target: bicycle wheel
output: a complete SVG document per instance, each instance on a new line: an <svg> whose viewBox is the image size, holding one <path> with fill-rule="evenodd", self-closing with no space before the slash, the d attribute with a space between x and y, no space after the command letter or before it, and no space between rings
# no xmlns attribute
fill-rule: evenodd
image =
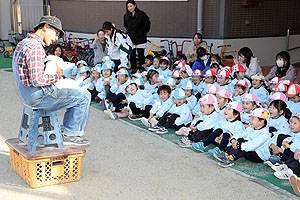
<svg viewBox="0 0 300 200"><path fill-rule="evenodd" d="M89 66L93 66L94 64L94 55L92 55L87 58L87 62Z"/></svg>

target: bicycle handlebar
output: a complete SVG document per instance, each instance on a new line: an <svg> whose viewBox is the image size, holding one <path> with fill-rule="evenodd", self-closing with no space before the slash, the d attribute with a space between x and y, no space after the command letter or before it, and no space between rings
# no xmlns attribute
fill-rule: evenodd
<svg viewBox="0 0 300 200"><path fill-rule="evenodd" d="M224 47L231 47L231 45L221 45L217 46L217 48Z"/></svg>

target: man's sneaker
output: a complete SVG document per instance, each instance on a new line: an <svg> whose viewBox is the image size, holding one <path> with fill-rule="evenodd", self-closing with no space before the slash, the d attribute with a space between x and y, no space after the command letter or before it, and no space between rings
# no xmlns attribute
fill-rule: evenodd
<svg viewBox="0 0 300 200"><path fill-rule="evenodd" d="M219 154L213 154L213 157L220 161L222 161L227 158L227 156L225 152L223 152Z"/></svg>
<svg viewBox="0 0 300 200"><path fill-rule="evenodd" d="M204 152L205 151L207 147L204 147L204 143L203 142L200 142L196 143L192 143L192 145L193 149L197 150L201 152Z"/></svg>
<svg viewBox="0 0 300 200"><path fill-rule="evenodd" d="M212 149L207 150L209 151L208 152L212 157L214 154L218 155L216 154L220 154L223 152L218 148L220 147L216 147Z"/></svg>
<svg viewBox="0 0 300 200"><path fill-rule="evenodd" d="M106 113L109 117L110 119L115 120L118 118L118 115L110 110L108 109Z"/></svg>
<svg viewBox="0 0 300 200"><path fill-rule="evenodd" d="M129 119L133 121L136 121L141 120L142 116L143 118L142 114L138 114L138 115L133 114L132 116L128 116Z"/></svg>
<svg viewBox="0 0 300 200"><path fill-rule="evenodd" d="M63 135L63 142L65 145L69 145L84 146L88 146L90 144L89 140L82 138L84 137L78 136L71 136Z"/></svg>
<svg viewBox="0 0 300 200"><path fill-rule="evenodd" d="M271 167L276 164L278 164L276 163L282 164L281 158L277 155L271 155L269 159L268 160L264 162L264 165Z"/></svg>
<svg viewBox="0 0 300 200"><path fill-rule="evenodd" d="M226 158L228 159L225 159L222 161L218 163L218 165L225 168L230 167L234 165L233 161L231 160L227 157Z"/></svg>
<svg viewBox="0 0 300 200"><path fill-rule="evenodd" d="M164 127L161 127L160 129L155 132L158 134L164 134L168 132L168 129Z"/></svg>
<svg viewBox="0 0 300 200"><path fill-rule="evenodd" d="M157 120L153 117L152 117L149 122L150 122L152 127L156 126L158 124L158 120Z"/></svg>
<svg viewBox="0 0 300 200"><path fill-rule="evenodd" d="M161 127L157 125L156 126L148 128L149 131L154 131L152 132L158 131Z"/></svg>
<svg viewBox="0 0 300 200"><path fill-rule="evenodd" d="M187 137L186 136L182 137L178 142L178 145L181 147L185 148L188 147L192 147L192 143L190 139Z"/></svg>
<svg viewBox="0 0 300 200"><path fill-rule="evenodd" d="M142 122L144 126L149 127L147 128L151 127L151 124L147 118L143 117L142 119L141 117L141 122Z"/></svg>

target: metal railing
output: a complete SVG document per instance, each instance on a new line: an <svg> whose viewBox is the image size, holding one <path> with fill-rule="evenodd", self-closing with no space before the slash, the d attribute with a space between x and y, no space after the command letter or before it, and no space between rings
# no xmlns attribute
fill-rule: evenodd
<svg viewBox="0 0 300 200"><path fill-rule="evenodd" d="M300 26L299 27L295 27L293 28L287 29L286 42L286 51L291 51L297 49L299 49L300 47L300 46L292 47L294 48L289 48L290 44L290 36L291 36L293 31L295 31L300 30ZM300 31L297 33L299 34Z"/></svg>

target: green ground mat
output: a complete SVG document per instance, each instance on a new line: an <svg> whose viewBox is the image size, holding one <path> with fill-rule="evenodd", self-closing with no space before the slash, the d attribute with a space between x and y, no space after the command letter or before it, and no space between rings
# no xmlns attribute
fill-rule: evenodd
<svg viewBox="0 0 300 200"><path fill-rule="evenodd" d="M281 180L277 178L273 175L274 171L269 167L262 165L264 164L258 163L253 163L244 159L245 158L242 158L234 162L234 165L230 168L232 168L239 171L251 176L247 178L251 181L256 182L273 191L277 193L281 194L280 191L276 191L276 188L274 188L274 185L295 195L295 194L288 180ZM177 141L183 136L177 136L174 129L170 129L168 133L160 135L159 136L165 139L174 143L175 144L177 144ZM148 130L140 121L132 121L127 118L121 118L121 120L123 120L129 123L139 127L143 129ZM189 148L190 150L200 154L216 161L216 165L217 165L217 161L207 153L202 153L192 149L193 148ZM98 109L103 111L103 110L102 106L98 103L92 102L91 105L92 106ZM213 148L215 146L211 145L210 144L209 148Z"/></svg>
<svg viewBox="0 0 300 200"><path fill-rule="evenodd" d="M1 52L0 55L0 69L11 68L12 68L12 58L5 58Z"/></svg>

